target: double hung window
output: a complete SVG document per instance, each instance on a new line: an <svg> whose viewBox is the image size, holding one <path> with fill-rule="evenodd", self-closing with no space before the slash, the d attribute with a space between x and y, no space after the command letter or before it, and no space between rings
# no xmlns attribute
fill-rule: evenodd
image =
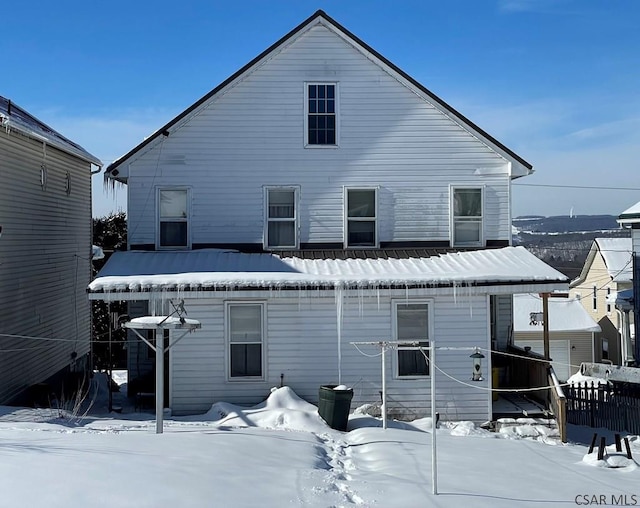
<svg viewBox="0 0 640 508"><path fill-rule="evenodd" d="M159 238L158 247L163 248L187 248L189 245L189 233L188 229L189 215L189 211L188 200L189 194L187 189L159 189L158 194Z"/></svg>
<svg viewBox="0 0 640 508"><path fill-rule="evenodd" d="M474 246L481 245L483 240L482 236L483 224L483 205L482 188L454 188L452 192L452 223L453 245L458 246Z"/></svg>
<svg viewBox="0 0 640 508"><path fill-rule="evenodd" d="M266 188L266 230L265 247L269 249L286 248L296 248L298 244L297 237L297 192L296 188Z"/></svg>
<svg viewBox="0 0 640 508"><path fill-rule="evenodd" d="M395 312L395 333L397 341L411 342L411 344L399 344L397 351L397 377L424 376L429 376L429 365L427 359L429 355L428 349L430 332L429 313L429 304L425 302L405 303L396 302L394 306Z"/></svg>
<svg viewBox="0 0 640 508"><path fill-rule="evenodd" d="M376 189L346 189L345 193L346 237L346 247L373 247L377 246L377 194Z"/></svg>
<svg viewBox="0 0 640 508"><path fill-rule="evenodd" d="M227 327L229 350L229 378L263 378L263 354L264 332L263 319L264 307L263 303L227 303Z"/></svg>
<svg viewBox="0 0 640 508"><path fill-rule="evenodd" d="M337 109L336 84L316 83L307 83L306 88L306 145L337 145Z"/></svg>

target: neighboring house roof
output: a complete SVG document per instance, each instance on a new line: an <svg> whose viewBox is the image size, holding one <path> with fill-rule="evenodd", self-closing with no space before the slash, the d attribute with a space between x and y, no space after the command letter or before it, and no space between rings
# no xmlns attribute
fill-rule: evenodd
<svg viewBox="0 0 640 508"><path fill-rule="evenodd" d="M574 299L549 297L548 301L549 319L549 332L570 332L575 331L600 332L601 328L590 316L578 299ZM536 294L515 294L514 299L514 332L543 332L543 324L538 321L535 325L531 324L531 313L540 313L543 309L542 298Z"/></svg>
<svg viewBox="0 0 640 508"><path fill-rule="evenodd" d="M640 202L637 203L621 213L617 220L619 223L623 224L640 223Z"/></svg>
<svg viewBox="0 0 640 508"><path fill-rule="evenodd" d="M267 253L241 253L236 251L207 249L191 251L116 251L89 287L89 292L152 291L180 291L233 288L372 288L421 286L419 287L462 287L461 296L471 286L504 285L512 284L525 285L531 284L558 285L557 290L566 288L566 277L537 258L522 247L505 247L507 248L453 253L425 258L395 259L306 259L291 257L286 258Z"/></svg>
<svg viewBox="0 0 640 508"><path fill-rule="evenodd" d="M532 165L486 132L384 57L321 10L319 10L311 16L195 103L155 132L130 151L109 165L105 171L105 176L122 181L127 181L115 170L148 145L152 143L161 136L169 136L174 127L217 94L240 79L245 74L249 73L256 67L268 59L277 51L289 43L296 37L317 24L322 24L337 33L365 56L395 75L438 108L455 121L461 124L504 156L512 159L518 165L522 166L521 170L512 174L513 179L533 173Z"/></svg>
<svg viewBox="0 0 640 508"><path fill-rule="evenodd" d="M571 282L571 288L579 285L585 280L593 262L596 254L600 252L606 265L608 274L613 282L631 282L633 277L632 272L633 268L632 263L632 242L631 238L596 238L593 242L592 246L583 266L581 273L578 278Z"/></svg>
<svg viewBox="0 0 640 508"><path fill-rule="evenodd" d="M18 131L38 141L42 141L82 160L101 167L103 164L98 158L92 155L79 145L66 138L18 106L10 100L0 96L0 125L6 129Z"/></svg>

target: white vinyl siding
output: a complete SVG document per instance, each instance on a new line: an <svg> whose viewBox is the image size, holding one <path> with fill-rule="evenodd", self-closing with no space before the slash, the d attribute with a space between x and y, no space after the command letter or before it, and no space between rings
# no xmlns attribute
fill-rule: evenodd
<svg viewBox="0 0 640 508"><path fill-rule="evenodd" d="M0 225L3 231L0 243L0 331L4 334L61 339L65 341L48 341L11 337L0 337L0 396L0 403L6 403L35 384L43 382L62 369L76 369L90 351L90 308L85 291L91 277L91 166L48 145L44 151L42 141L31 140L15 130L3 128L0 132ZM44 163L47 169L46 189L41 186L41 167ZM69 193L66 188L66 174L74 183ZM78 360L73 362L72 352Z"/></svg>
<svg viewBox="0 0 640 508"><path fill-rule="evenodd" d="M223 299L196 299L184 300L190 317L201 321L202 328L186 337L172 349L171 361L172 397L171 407L175 415L207 411L214 402L223 400L234 404L253 405L263 401L271 387L283 385L291 387L301 398L317 404L319 386L338 382L338 356L340 350L342 365L342 383L355 388L352 409L366 403L379 404L381 385L380 349L373 346L359 348L374 358L363 355L350 343L354 341L391 340L393 336L391 298L378 295L375 291L346 292L343 310L342 340L340 346L337 337L336 304L333 292L304 296L296 291L282 293L264 302L266 319L265 378L258 380L230 381L225 374L225 332ZM433 330L441 346L489 348L486 296L466 298L450 294L433 300ZM437 373L437 408L443 419L485 421L490 418L490 395L488 391L468 387ZM393 354L387 353L387 382L389 414L393 417L414 418L429 414L429 383L423 378L398 378L393 375L395 362ZM438 367L449 375L467 382L470 375L469 351L451 351L438 352ZM406 296L405 290L397 292L396 300ZM414 291L410 291L408 297L411 302ZM488 387L487 380L478 385Z"/></svg>
<svg viewBox="0 0 640 508"><path fill-rule="evenodd" d="M297 248L299 243L298 240L297 204L298 200L298 192L297 188L289 187L269 187L265 189L265 201L266 205L265 216L265 240L264 245L265 249L278 249Z"/></svg>
<svg viewBox="0 0 640 508"><path fill-rule="evenodd" d="M128 188L129 244L155 244L155 215L148 196L154 186L180 186L188 182L192 190L191 241L195 243L264 243L264 185L281 186L300 185L299 243L344 243L344 187L378 187L378 242L450 241L450 185L484 186L484 239L509 241L512 232L509 217L509 162L437 109L326 28L314 27L230 88L205 103L185 121L170 129L170 136L160 136L130 162ZM305 85L311 76L327 77L339 83L339 149L305 149Z"/></svg>

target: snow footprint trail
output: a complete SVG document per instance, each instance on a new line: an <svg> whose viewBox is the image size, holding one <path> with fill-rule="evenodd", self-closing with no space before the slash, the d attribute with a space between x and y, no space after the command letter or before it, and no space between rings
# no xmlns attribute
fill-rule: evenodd
<svg viewBox="0 0 640 508"><path fill-rule="evenodd" d="M323 459L326 461L328 473L327 483L329 484L328 490L333 490L340 494L346 504L336 505L331 506L330 508L342 508L348 505L363 506L365 502L353 489L350 484L352 477L349 472L356 469L350 456L350 451L348 445L344 441L335 439L331 436L326 434L319 437L325 450L326 455Z"/></svg>

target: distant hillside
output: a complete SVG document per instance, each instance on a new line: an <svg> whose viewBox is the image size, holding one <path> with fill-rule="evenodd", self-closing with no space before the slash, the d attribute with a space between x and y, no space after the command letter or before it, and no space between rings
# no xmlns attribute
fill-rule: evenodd
<svg viewBox="0 0 640 508"><path fill-rule="evenodd" d="M605 231L616 230L620 229L620 225L616 221L617 216L607 215L580 215L576 216L553 216L549 217L531 216L523 216L513 219L513 226L519 230L534 233L560 233L583 232Z"/></svg>
<svg viewBox="0 0 640 508"><path fill-rule="evenodd" d="M620 228L616 221L616 216L606 215L583 215L579 216L555 216L551 217L531 216L523 216L513 219L513 245L523 245L535 255L573 280L579 275L587 255L595 238L602 237L630 237L630 230Z"/></svg>

